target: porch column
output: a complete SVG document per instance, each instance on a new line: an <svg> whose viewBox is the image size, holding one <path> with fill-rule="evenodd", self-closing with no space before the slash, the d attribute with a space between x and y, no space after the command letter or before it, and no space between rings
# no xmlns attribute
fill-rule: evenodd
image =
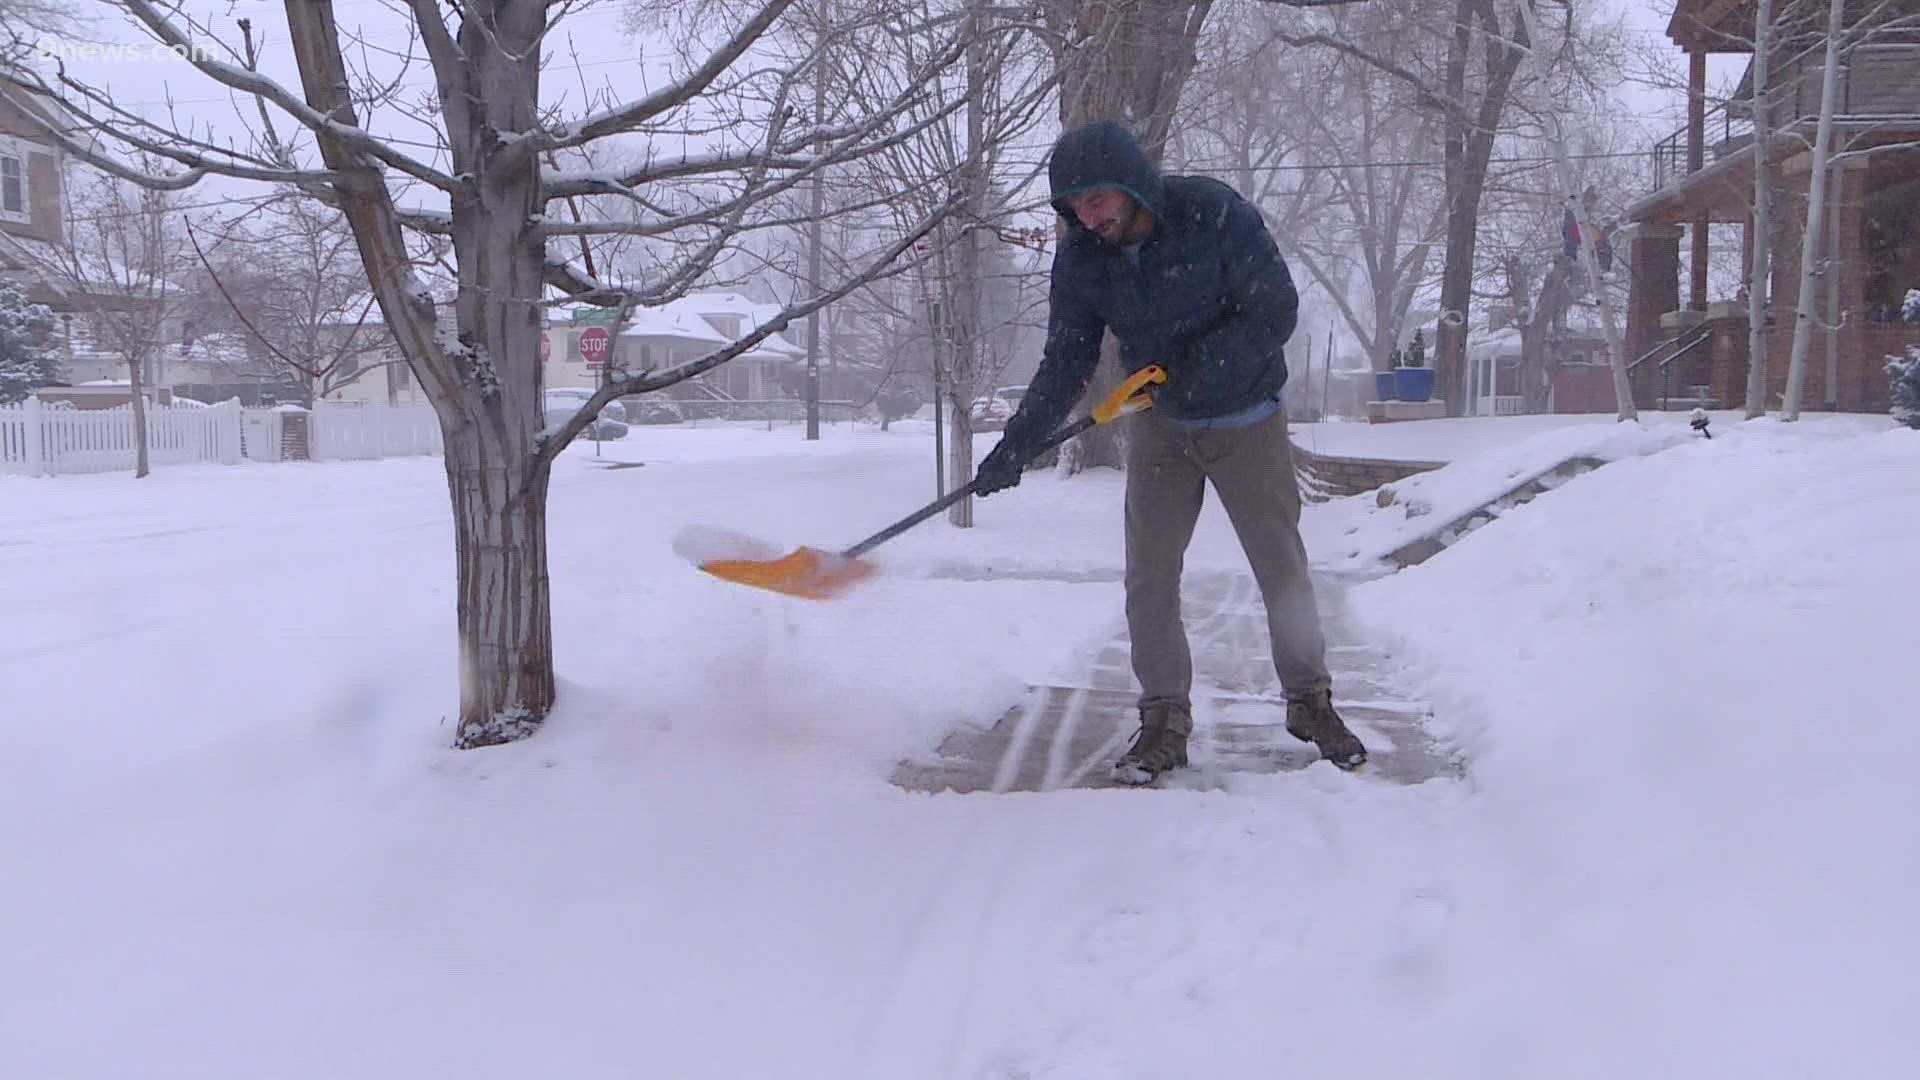
<svg viewBox="0 0 1920 1080"><path fill-rule="evenodd" d="M1629 269L1629 297L1624 343L1628 354L1624 360L1630 364L1665 339L1660 316L1680 308L1680 225L1635 223L1623 230L1628 247Z"/></svg>
<svg viewBox="0 0 1920 1080"><path fill-rule="evenodd" d="M1688 149L1688 175L1696 173L1704 167L1705 118L1707 53L1696 49L1689 52ZM1710 218L1704 210L1692 222L1689 307L1697 311L1705 311L1708 303L1708 277Z"/></svg>

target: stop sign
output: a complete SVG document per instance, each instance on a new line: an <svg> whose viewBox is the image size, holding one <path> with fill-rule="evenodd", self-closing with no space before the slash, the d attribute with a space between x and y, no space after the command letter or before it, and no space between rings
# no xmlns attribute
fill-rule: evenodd
<svg viewBox="0 0 1920 1080"><path fill-rule="evenodd" d="M581 354L589 368L599 368L605 365L610 347L610 334L604 327L592 327L581 333L579 340L579 347Z"/></svg>
<svg viewBox="0 0 1920 1080"><path fill-rule="evenodd" d="M551 351L551 342L549 337L543 332L539 341L539 347L538 351L540 360L543 364L549 362Z"/></svg>

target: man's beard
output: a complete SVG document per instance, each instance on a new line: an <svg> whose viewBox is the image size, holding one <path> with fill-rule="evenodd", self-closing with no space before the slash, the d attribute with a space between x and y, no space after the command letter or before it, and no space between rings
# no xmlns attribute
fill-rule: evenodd
<svg viewBox="0 0 1920 1080"><path fill-rule="evenodd" d="M1097 236L1105 242L1117 246L1124 246L1138 218L1139 207L1130 207L1095 230Z"/></svg>

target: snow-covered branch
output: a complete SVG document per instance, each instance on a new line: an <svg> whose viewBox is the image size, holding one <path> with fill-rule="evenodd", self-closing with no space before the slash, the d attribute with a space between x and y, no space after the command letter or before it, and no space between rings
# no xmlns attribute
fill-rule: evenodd
<svg viewBox="0 0 1920 1080"><path fill-rule="evenodd" d="M395 169L451 194L463 190L463 186L450 176L403 153L391 143L355 125L343 124L309 106L306 102L268 76L214 58L203 46L198 46L149 0L116 0L164 44L205 75L230 88L270 102L314 132L337 139L349 149L371 156ZM325 17L329 24L333 21L329 9ZM326 0L311 0L318 5Z"/></svg>
<svg viewBox="0 0 1920 1080"><path fill-rule="evenodd" d="M600 112L554 131L541 133L530 140L531 148L538 152L575 147L606 136L634 130L648 121L697 97L753 45L792 4L795 0L768 0L761 10L737 30L732 38L683 79L633 102Z"/></svg>

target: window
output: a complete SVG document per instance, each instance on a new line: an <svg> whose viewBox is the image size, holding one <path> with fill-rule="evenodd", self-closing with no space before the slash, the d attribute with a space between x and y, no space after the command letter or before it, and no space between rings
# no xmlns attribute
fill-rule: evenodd
<svg viewBox="0 0 1920 1080"><path fill-rule="evenodd" d="M0 142L0 217L23 222L30 220L30 212L25 159L16 152L12 146Z"/></svg>
<svg viewBox="0 0 1920 1080"><path fill-rule="evenodd" d="M392 363L389 368L392 388L396 391L411 391L411 370L407 363L403 360Z"/></svg>

